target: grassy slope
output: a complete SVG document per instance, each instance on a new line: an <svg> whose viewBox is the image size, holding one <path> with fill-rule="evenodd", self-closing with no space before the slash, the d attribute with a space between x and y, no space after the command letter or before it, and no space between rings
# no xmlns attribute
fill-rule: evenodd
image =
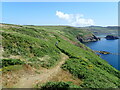
<svg viewBox="0 0 120 90"><path fill-rule="evenodd" d="M104 60L103 60L88 48L76 40L76 35L80 34L84 37L89 35L92 34L84 29L82 29L66 26L29 26L9 25L5 25L4 23L2 30L2 46L4 50L3 54L3 58L8 58L8 59L12 56L18 56L22 57L20 59L26 63L27 63L33 67L37 67L41 66L47 68L49 68L55 65L59 62L60 58L60 54L61 52L69 56L69 60L67 60L65 64L62 67L63 69L69 71L73 76L77 77L83 81L83 84L80 85L80 87L85 87L90 88L90 87L94 88L98 88L119 87L119 71L114 68L110 65ZM70 41L75 42L79 44L80 48L75 45L69 42ZM56 41L60 41L56 47L55 45Z"/></svg>

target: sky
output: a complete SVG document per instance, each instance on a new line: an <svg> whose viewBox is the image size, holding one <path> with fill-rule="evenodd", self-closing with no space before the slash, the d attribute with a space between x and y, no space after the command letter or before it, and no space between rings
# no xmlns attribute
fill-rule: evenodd
<svg viewBox="0 0 120 90"><path fill-rule="evenodd" d="M96 26L111 26L118 25L118 3L116 2L3 2L2 5L2 23L16 24L25 25L65 25L74 26L78 27L95 25Z"/></svg>
<svg viewBox="0 0 120 90"><path fill-rule="evenodd" d="M119 0L0 0L3 2L119 2Z"/></svg>

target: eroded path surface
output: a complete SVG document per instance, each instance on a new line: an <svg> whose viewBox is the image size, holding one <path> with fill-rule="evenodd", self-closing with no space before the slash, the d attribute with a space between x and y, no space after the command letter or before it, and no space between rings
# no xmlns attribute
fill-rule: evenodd
<svg viewBox="0 0 120 90"><path fill-rule="evenodd" d="M61 60L57 65L50 69L46 69L41 72L43 73L32 75L25 75L21 78L20 79L17 84L16 83L14 87L17 88L33 88L35 84L39 82L40 83L44 83L48 81L59 73L62 69L61 70L61 65L64 64L65 60L69 59L67 58L69 57L63 54L61 56Z"/></svg>

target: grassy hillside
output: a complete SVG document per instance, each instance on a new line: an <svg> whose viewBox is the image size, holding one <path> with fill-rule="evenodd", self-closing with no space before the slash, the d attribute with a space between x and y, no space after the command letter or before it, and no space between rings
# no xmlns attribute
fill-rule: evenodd
<svg viewBox="0 0 120 90"><path fill-rule="evenodd" d="M49 69L57 65L61 60L61 55L62 53L68 56L69 58L61 67L64 71L69 72L73 76L78 79L79 79L83 82L82 83L76 86L76 85L66 82L58 81L60 82L49 82L43 85L42 87L46 88L52 87L54 86L70 88L70 87L89 88L116 88L120 87L119 85L120 81L120 72L107 63L106 61L102 59L98 56L90 49L78 41L76 38L77 35L81 35L83 37L91 36L93 34L85 29L78 28L67 26L27 26L17 25L5 24L1 24L2 26L1 30L2 34L2 44L1 48L2 52L2 61L3 63L2 68L3 74L5 74L9 72L23 69L24 65L27 65L39 71L40 67L47 68ZM38 83L36 87L41 87L41 84ZM6 86L5 83L4 86Z"/></svg>

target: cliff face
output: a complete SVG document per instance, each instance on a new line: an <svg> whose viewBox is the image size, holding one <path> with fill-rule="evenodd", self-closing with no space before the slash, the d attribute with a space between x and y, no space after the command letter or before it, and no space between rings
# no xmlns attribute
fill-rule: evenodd
<svg viewBox="0 0 120 90"><path fill-rule="evenodd" d="M91 42L100 40L100 38L99 38L92 34L93 35L91 35L84 37L83 37L79 35L77 37L78 40L83 43L84 42Z"/></svg>

